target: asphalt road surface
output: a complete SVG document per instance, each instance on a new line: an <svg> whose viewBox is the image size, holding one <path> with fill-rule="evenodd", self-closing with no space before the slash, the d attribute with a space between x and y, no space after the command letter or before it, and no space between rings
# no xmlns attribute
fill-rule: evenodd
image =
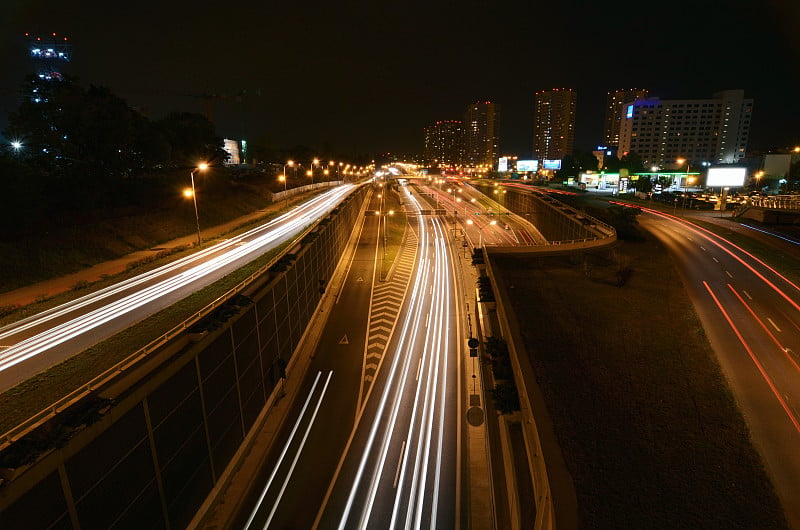
<svg viewBox="0 0 800 530"><path fill-rule="evenodd" d="M272 452L242 526L248 528L459 528L460 475L459 360L460 330L450 233L436 216L408 216L416 237L417 257L394 327L374 378L362 395L365 383L366 322L373 291L380 282L376 275L380 233L378 216L365 216L360 242L337 303L329 318L305 384L306 390L295 405L295 413ZM419 210L417 198L407 195L403 198L408 210Z"/></svg>
<svg viewBox="0 0 800 530"><path fill-rule="evenodd" d="M640 223L667 246L678 266L703 325L751 430L755 445L761 454L792 526L800 529L800 448L800 288L769 265L728 241L696 225L656 210L643 209L646 213L639 217Z"/></svg>

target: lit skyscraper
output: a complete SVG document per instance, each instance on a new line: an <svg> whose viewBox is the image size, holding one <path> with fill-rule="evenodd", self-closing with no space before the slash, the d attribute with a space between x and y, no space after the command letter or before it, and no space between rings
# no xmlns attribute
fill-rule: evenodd
<svg viewBox="0 0 800 530"><path fill-rule="evenodd" d="M539 160L548 160L562 159L565 155L572 154L574 145L574 137L576 98L576 92L571 89L553 89L535 93L535 100L534 143L533 147L534 157Z"/></svg>
<svg viewBox="0 0 800 530"><path fill-rule="evenodd" d="M432 166L454 166L462 164L463 158L463 145L464 133L463 122L456 120L437 121L434 125L424 128L424 155L425 163Z"/></svg>
<svg viewBox="0 0 800 530"><path fill-rule="evenodd" d="M645 99L649 93L646 89L618 89L607 93L606 109L603 135L606 148L619 145L620 125L623 111L626 104L633 102L639 99Z"/></svg>
<svg viewBox="0 0 800 530"><path fill-rule="evenodd" d="M464 162L468 165L477 166L481 165L491 167L495 162L498 152L498 112L495 104L489 101L479 101L469 106L465 114L464 127Z"/></svg>
<svg viewBox="0 0 800 530"><path fill-rule="evenodd" d="M715 94L709 99L662 100L658 98L641 99L627 104L622 114L619 148L620 155L635 151L647 165L675 168L679 167L678 159L686 159L690 164L701 163L727 164L736 163L745 157L754 100L744 98L744 90L726 90Z"/></svg>

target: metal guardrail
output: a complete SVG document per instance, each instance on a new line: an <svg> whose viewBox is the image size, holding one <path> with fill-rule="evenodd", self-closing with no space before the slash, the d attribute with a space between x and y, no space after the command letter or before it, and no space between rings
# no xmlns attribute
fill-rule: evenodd
<svg viewBox="0 0 800 530"><path fill-rule="evenodd" d="M794 195L776 195L774 196L760 196L748 197L742 206L749 206L773 209L800 210L800 196Z"/></svg>
<svg viewBox="0 0 800 530"><path fill-rule="evenodd" d="M104 385L173 339L192 325L226 302L260 276L267 272L270 267L276 263L285 252L283 252L231 289L159 337L74 390L24 421L5 433L0 438L0 450L4 449L14 442L56 415L60 411L67 408L90 393L91 391ZM318 225L319 220L307 227L286 247L287 251Z"/></svg>

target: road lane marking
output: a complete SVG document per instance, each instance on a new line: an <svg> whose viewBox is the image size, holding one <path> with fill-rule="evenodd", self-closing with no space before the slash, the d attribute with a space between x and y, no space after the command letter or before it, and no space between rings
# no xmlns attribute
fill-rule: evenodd
<svg viewBox="0 0 800 530"><path fill-rule="evenodd" d="M723 271L730 277L728 278L733 278L732 274L728 271L727 270Z"/></svg>
<svg viewBox="0 0 800 530"><path fill-rule="evenodd" d="M402 443L401 450L398 461L393 486L394 489L396 489L398 484L399 476L401 470L406 444L405 439Z"/></svg>
<svg viewBox="0 0 800 530"><path fill-rule="evenodd" d="M700 247L702 249L700 250L707 251L705 247L701 245Z"/></svg>
<svg viewBox="0 0 800 530"><path fill-rule="evenodd" d="M723 306L706 281L702 283L712 298L715 304L731 328L757 368L762 377L768 385L796 430L800 433L800 421L795 415L791 408L778 390L774 382L765 369L753 350L746 341L728 313Z"/></svg>
<svg viewBox="0 0 800 530"><path fill-rule="evenodd" d="M419 380L420 372L421 372L422 362L423 359L421 357L418 364L418 367L415 380Z"/></svg>
<svg viewBox="0 0 800 530"><path fill-rule="evenodd" d="M712 259L717 263L719 263L719 260L715 257L712 256Z"/></svg>
<svg viewBox="0 0 800 530"><path fill-rule="evenodd" d="M248 520L245 525L245 529L249 528L253 521L282 463L300 426L302 420L311 401L313 395L323 373L320 370L317 374L313 384L307 396L304 404L290 434L289 438L284 446L276 464L273 468L272 472ZM329 372L329 379L333 372Z"/></svg>
<svg viewBox="0 0 800 530"><path fill-rule="evenodd" d="M294 470L306 443L310 432L313 426L330 382L333 373L331 370L328 375L312 414L299 445L283 483L281 487L276 500L270 512L267 520L264 526L265 530L269 525L277 510L289 482L292 477Z"/></svg>
<svg viewBox="0 0 800 530"><path fill-rule="evenodd" d="M781 332L781 330L774 322L771 318L767 317L767 319L774 328L779 332Z"/></svg>
<svg viewBox="0 0 800 530"><path fill-rule="evenodd" d="M745 290L742 290L743 293L748 299L752 301L753 299L751 295Z"/></svg>

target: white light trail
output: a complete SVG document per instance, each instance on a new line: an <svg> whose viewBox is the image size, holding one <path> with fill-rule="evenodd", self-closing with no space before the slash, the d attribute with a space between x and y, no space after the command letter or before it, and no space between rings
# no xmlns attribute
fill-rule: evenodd
<svg viewBox="0 0 800 530"><path fill-rule="evenodd" d="M353 185L345 185L319 196L264 225L251 230L234 239L213 246L214 252L227 249L224 253L208 258L212 253L210 249L179 261L181 267L202 259L208 260L190 268L78 317L58 325L5 349L0 356L0 372L108 323L167 295L201 280L210 274L225 268L252 254L261 254L281 241L301 231L320 216L331 210L347 194L353 189ZM92 304L163 275L175 272L179 266L170 264L82 298L74 304L59 306L0 334L2 338L54 319L78 308Z"/></svg>
<svg viewBox="0 0 800 530"><path fill-rule="evenodd" d="M400 519L405 519L404 528L435 528L443 452L445 401L450 338L452 303L452 289L447 234L437 217L430 220L430 231L424 227L425 221L420 216L419 247L424 253L418 266L396 353L393 358L387 381L396 383L383 389L369 432L339 525L340 529L373 527L378 522L370 520L384 475L391 474L395 480L389 481L396 490L389 528L396 528ZM401 408L413 376L416 381L407 428L398 425ZM399 468L388 469L389 451L399 443L392 444L395 430L408 437L402 441ZM349 519L357 497L364 498L356 527ZM365 476L369 476L365 491L360 493ZM418 310L427 301L430 306L428 311ZM429 520L421 521L428 509L430 513ZM410 362L421 351L418 363ZM410 484L405 478L410 472L412 478Z"/></svg>

